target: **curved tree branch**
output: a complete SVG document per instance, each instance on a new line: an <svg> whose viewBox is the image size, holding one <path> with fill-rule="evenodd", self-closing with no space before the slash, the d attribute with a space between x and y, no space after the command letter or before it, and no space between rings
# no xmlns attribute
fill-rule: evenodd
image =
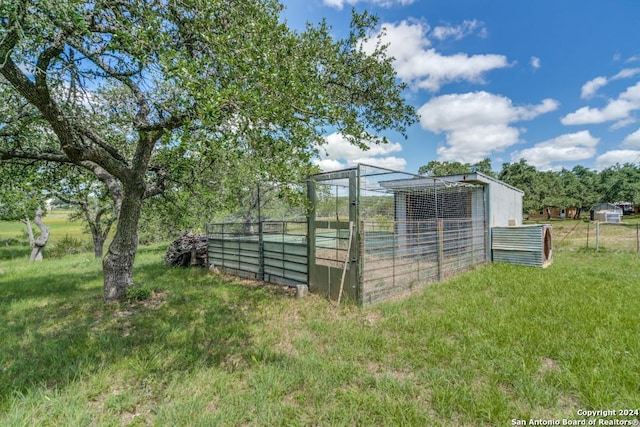
<svg viewBox="0 0 640 427"><path fill-rule="evenodd" d="M70 41L70 45L81 53L95 64L109 76L115 78L129 88L135 97L138 108L136 115L136 120L138 127L142 127L148 123L148 117L151 111L147 98L144 93L140 88L130 77L127 73L121 73L102 60L102 58L97 54L84 47L81 43Z"/></svg>
<svg viewBox="0 0 640 427"><path fill-rule="evenodd" d="M81 166L93 172L99 180L105 184L114 203L114 217L118 218L123 198L122 185L120 181L99 165L91 162L82 162Z"/></svg>
<svg viewBox="0 0 640 427"><path fill-rule="evenodd" d="M47 75L47 71L53 59L58 56L63 52L64 40L63 32L61 30L55 37L53 44L42 52L38 58L36 63L35 84L37 90L41 92L43 96L50 99L50 94L46 79Z"/></svg>
<svg viewBox="0 0 640 427"><path fill-rule="evenodd" d="M49 124L58 138L62 150L67 158L54 160L69 163L80 164L84 161L99 162L113 174L119 177L124 177L129 173L126 164L119 158L114 157L110 152L98 144L93 149L81 143L81 137L70 120L51 97L49 91L41 89L35 84L31 82L9 57L0 69L0 73L9 81L18 92L40 111L43 117ZM38 159L36 153L32 153L31 157L24 157ZM39 59L41 66L48 61ZM41 84L46 85L46 81L41 80ZM48 55L53 51L49 50ZM40 71L39 74L45 71Z"/></svg>
<svg viewBox="0 0 640 427"><path fill-rule="evenodd" d="M86 127L78 129L78 132L83 135L91 141L106 151L115 159L120 161L128 166L128 160L117 151L117 150L101 137L92 129Z"/></svg>
<svg viewBox="0 0 640 427"><path fill-rule="evenodd" d="M28 152L16 150L10 150L0 149L0 160L21 159L36 160L43 161L47 161L68 164L76 164L69 159L66 155L62 153L32 152Z"/></svg>

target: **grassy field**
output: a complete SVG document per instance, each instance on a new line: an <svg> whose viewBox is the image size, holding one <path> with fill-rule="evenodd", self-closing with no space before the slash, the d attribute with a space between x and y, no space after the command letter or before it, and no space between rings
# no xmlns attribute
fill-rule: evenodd
<svg viewBox="0 0 640 427"><path fill-rule="evenodd" d="M627 252L640 253L640 216L624 216L622 223L601 223L596 229L596 224L587 220L571 220L531 221L531 223L552 223L555 244L561 250L595 250L597 244L598 250L618 252Z"/></svg>
<svg viewBox="0 0 640 427"><path fill-rule="evenodd" d="M45 258L56 252L54 248L63 240L70 239L78 243L78 248L89 252L92 251L92 241L90 233L84 230L82 221L69 221L68 217L71 211L65 210L55 210L52 212L48 212L42 220L50 229L50 236L44 251ZM28 242L27 232L25 224L18 222L8 222L0 221L0 260L17 259L24 257L28 257L31 251ZM32 226L36 235L40 232L37 227L32 221Z"/></svg>
<svg viewBox="0 0 640 427"><path fill-rule="evenodd" d="M100 263L84 253L31 265L20 259L0 260L0 426L59 425L438 425L447 426L514 425L514 419L584 419L577 410L640 409L640 259L635 253L593 252L556 244L555 263L545 270L496 263L432 286L408 298L363 309L348 305L340 307L314 295L298 300L287 289L231 280L202 270L172 269L162 264L165 246L141 247L135 271L136 283L154 288L154 297L144 302L106 305L102 300Z"/></svg>

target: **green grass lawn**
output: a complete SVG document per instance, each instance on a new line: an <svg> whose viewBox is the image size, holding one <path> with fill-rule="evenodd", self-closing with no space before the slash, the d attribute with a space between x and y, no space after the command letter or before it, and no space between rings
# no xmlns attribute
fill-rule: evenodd
<svg viewBox="0 0 640 427"><path fill-rule="evenodd" d="M0 261L0 425L439 425L512 425L512 420L579 418L576 410L638 408L640 394L640 264L635 254L558 251L553 266L543 269L494 264L432 286L408 298L363 309L347 305L339 308L316 295L299 300L280 287L260 287L223 278L203 270L173 269L163 265L164 246L140 248L134 280L155 290L153 299L138 303L105 304L102 300L101 264L84 253L30 265L22 260Z"/></svg>

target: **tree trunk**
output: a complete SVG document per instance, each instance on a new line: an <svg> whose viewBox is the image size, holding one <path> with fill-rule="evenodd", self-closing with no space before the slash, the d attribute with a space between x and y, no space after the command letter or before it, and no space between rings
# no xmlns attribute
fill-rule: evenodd
<svg viewBox="0 0 640 427"><path fill-rule="evenodd" d="M99 207L93 215L87 199L88 195L78 203L80 208L91 233L93 243L95 259L102 259L104 244L110 231L111 226L114 220L112 219L103 220L103 215L107 214L107 209ZM114 207L113 218L117 218L117 212ZM118 201L114 201L114 206L118 205Z"/></svg>
<svg viewBox="0 0 640 427"><path fill-rule="evenodd" d="M122 202L115 235L103 260L104 284L104 299L110 301L122 299L125 295L127 288L133 285L133 266L138 243L137 229L141 212L144 190L142 185L134 185L135 189L129 188L124 189Z"/></svg>
<svg viewBox="0 0 640 427"><path fill-rule="evenodd" d="M45 225L42 221L42 211L40 207L38 207L34 220L34 223L38 226L40 230L40 234L37 239L33 240L33 247L32 252L30 257L30 261L42 261L43 257L43 250L48 240L50 231L49 227Z"/></svg>
<svg viewBox="0 0 640 427"><path fill-rule="evenodd" d="M26 225L28 238L29 238L29 244L31 248L33 248L35 243L35 240L30 220L27 216L25 219L21 221Z"/></svg>
<svg viewBox="0 0 640 427"><path fill-rule="evenodd" d="M106 238L106 233L105 235L99 234L95 234L92 236L94 248L94 253L95 259L101 259L103 256L103 251L104 245Z"/></svg>
<svg viewBox="0 0 640 427"><path fill-rule="evenodd" d="M86 216L88 222L92 237L94 251L94 255L95 259L102 259L103 255L103 248L111 227L111 223L106 224L103 226L100 222L100 217L93 218L89 215Z"/></svg>

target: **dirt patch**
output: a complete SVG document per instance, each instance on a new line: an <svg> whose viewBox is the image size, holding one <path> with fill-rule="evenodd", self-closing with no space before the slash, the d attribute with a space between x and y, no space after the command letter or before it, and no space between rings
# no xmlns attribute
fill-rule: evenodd
<svg viewBox="0 0 640 427"><path fill-rule="evenodd" d="M151 309L156 309L165 304L166 300L167 292L154 292L150 298L146 300L140 302L140 305L146 308Z"/></svg>
<svg viewBox="0 0 640 427"><path fill-rule="evenodd" d="M563 394L558 397L558 404L562 409L563 413L570 413L577 408L581 406L579 400L574 395L568 394Z"/></svg>
<svg viewBox="0 0 640 427"><path fill-rule="evenodd" d="M383 318L382 314L376 311L372 311L367 313L364 317L364 326L369 327L375 327Z"/></svg>
<svg viewBox="0 0 640 427"><path fill-rule="evenodd" d="M414 372L408 370L404 370L390 369L376 362L369 362L367 365L367 372L372 376L376 378L390 378L394 380L401 381L414 381L416 377Z"/></svg>
<svg viewBox="0 0 640 427"><path fill-rule="evenodd" d="M131 303L122 309L114 312L113 316L116 318L126 318L136 314L144 310L153 310L157 309L166 303L167 292L153 292L151 297L146 300Z"/></svg>
<svg viewBox="0 0 640 427"><path fill-rule="evenodd" d="M561 370L560 364L555 360L551 358L547 357L542 357L539 368L537 372L537 376L543 376L550 373L559 373Z"/></svg>
<svg viewBox="0 0 640 427"><path fill-rule="evenodd" d="M121 425L127 426L132 425L152 425L144 420L149 418L150 413L149 409L142 412L138 412L137 407L135 412L128 412L123 414L121 420Z"/></svg>

